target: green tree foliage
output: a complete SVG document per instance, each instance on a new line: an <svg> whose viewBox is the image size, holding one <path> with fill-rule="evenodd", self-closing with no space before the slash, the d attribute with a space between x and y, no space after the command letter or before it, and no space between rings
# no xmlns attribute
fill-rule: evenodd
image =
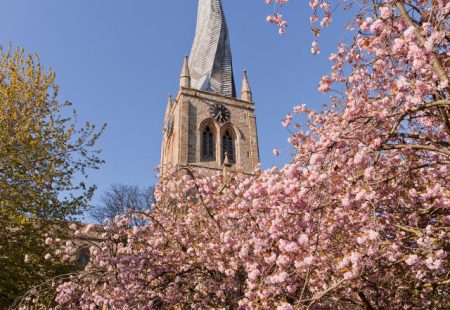
<svg viewBox="0 0 450 310"><path fill-rule="evenodd" d="M57 101L58 88L55 82L55 73L50 70L44 70L36 55L27 55L20 49L13 51L10 47L7 51L0 49L0 308L4 309L19 295L48 278L67 271L70 266L64 265L56 265L44 259L46 251L44 241L49 233L54 237L64 238L66 220L71 220L85 210L95 188L76 181L86 179L88 169L97 169L102 162L99 156L99 150L92 149L103 129L96 130L94 126L88 123L83 127L76 126L76 111L70 112L71 103L61 103Z"/></svg>

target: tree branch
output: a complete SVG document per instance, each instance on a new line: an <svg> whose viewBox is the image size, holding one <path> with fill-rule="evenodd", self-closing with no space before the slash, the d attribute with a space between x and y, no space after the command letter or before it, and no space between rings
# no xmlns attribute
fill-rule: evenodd
<svg viewBox="0 0 450 310"><path fill-rule="evenodd" d="M403 133L395 133L391 136L397 137L420 140L429 142L444 146L445 147L450 147L450 143L443 141L436 141L432 139L429 137L425 137L420 135Z"/></svg>
<svg viewBox="0 0 450 310"><path fill-rule="evenodd" d="M397 2L397 7L399 10L401 15L407 24L415 28L414 32L417 39L423 46L426 42L425 38L422 35L417 29L415 24L407 12L402 2ZM440 61L434 53L432 55L432 62L433 68L436 74L438 75L442 82L448 81L448 77L446 71L445 71L443 66Z"/></svg>
<svg viewBox="0 0 450 310"><path fill-rule="evenodd" d="M344 282L346 281L345 279L341 279L341 280L330 286L330 287L323 291L317 294L312 298L310 303L308 306L308 308L310 308L318 301L327 294L338 287Z"/></svg>
<svg viewBox="0 0 450 310"><path fill-rule="evenodd" d="M404 144L398 144L394 145L392 144L388 144L383 147L383 149L387 150L394 149L410 149L425 150L443 154L450 157L450 151L442 149L432 146L424 145Z"/></svg>

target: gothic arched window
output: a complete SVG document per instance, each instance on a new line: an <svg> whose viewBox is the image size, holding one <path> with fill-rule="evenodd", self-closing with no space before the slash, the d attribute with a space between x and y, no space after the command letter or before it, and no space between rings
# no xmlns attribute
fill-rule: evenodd
<svg viewBox="0 0 450 310"><path fill-rule="evenodd" d="M87 248L83 247L77 251L76 258L76 262L79 266L84 267L86 267L88 264L90 260L90 250Z"/></svg>
<svg viewBox="0 0 450 310"><path fill-rule="evenodd" d="M225 153L226 153L231 164L235 162L235 157L234 140L229 130L226 130L222 137L222 158L224 161L225 157Z"/></svg>
<svg viewBox="0 0 450 310"><path fill-rule="evenodd" d="M203 130L202 135L202 159L205 160L215 160L215 149L214 134L210 127L208 126Z"/></svg>

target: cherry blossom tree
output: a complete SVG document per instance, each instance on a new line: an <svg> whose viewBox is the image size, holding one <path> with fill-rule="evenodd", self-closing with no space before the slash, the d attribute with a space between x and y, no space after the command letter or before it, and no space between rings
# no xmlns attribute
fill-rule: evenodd
<svg viewBox="0 0 450 310"><path fill-rule="evenodd" d="M311 22L327 28L339 6L346 10L350 4L359 9L347 26L354 36L351 42L342 43L330 57L331 73L320 80L319 91L330 94L330 106L319 113L302 105L295 107L282 123L296 132L289 139L296 151L294 159L282 168L258 171L251 177L234 174L197 179L194 171L184 170L161 176L152 211L132 214L137 218L147 220L145 225L130 227L130 215L119 216L103 229L101 242L91 247L91 263L84 272L55 281L54 309L154 309L158 308L327 309L442 309L449 306L450 191L449 186L450 142L448 66L449 38L447 21L450 7L445 1L338 1L311 0ZM58 246L62 259L68 259L74 249L69 241ZM267 19L281 27L283 33L286 26L278 7L276 13ZM26 295L18 305L24 307L43 291L37 290ZM307 123L296 122L295 115L307 115ZM312 52L318 54L318 37L313 40ZM289 1L275 1L278 6Z"/></svg>

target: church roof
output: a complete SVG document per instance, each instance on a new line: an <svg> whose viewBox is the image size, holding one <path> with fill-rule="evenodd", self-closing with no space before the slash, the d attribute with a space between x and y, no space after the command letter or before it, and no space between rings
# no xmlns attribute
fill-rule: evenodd
<svg viewBox="0 0 450 310"><path fill-rule="evenodd" d="M195 89L216 93L226 96L235 97L236 95L232 66L232 59L228 29L220 0L199 0L196 32L189 60L189 65L191 80L191 87Z"/></svg>

